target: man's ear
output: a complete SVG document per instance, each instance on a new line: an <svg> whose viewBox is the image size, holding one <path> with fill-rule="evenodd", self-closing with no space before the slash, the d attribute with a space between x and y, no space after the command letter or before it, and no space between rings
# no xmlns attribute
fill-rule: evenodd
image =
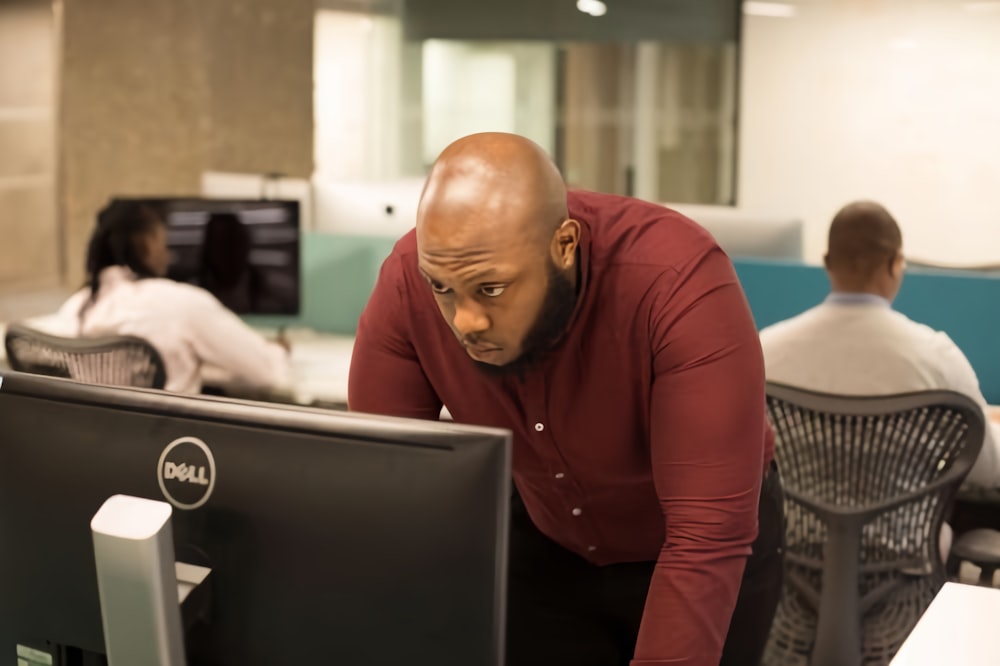
<svg viewBox="0 0 1000 666"><path fill-rule="evenodd" d="M897 252L892 257L889 262L889 273L892 278L899 278L905 269L905 263L901 253Z"/></svg>
<svg viewBox="0 0 1000 666"><path fill-rule="evenodd" d="M562 222L554 233L551 246L551 253L553 262L558 268L567 269L573 267L576 260L576 250L579 244L581 231L579 222L573 219L567 219Z"/></svg>

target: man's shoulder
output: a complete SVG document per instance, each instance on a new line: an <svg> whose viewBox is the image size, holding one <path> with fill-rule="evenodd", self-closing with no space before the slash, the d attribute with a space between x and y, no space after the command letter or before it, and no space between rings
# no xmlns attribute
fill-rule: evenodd
<svg viewBox="0 0 1000 666"><path fill-rule="evenodd" d="M596 260L603 260L609 263L657 266L664 268L679 268L718 246L711 234L695 221L674 210L658 204L630 197L582 190L571 190L567 196L570 216L587 224L592 236L592 250Z"/></svg>
<svg viewBox="0 0 1000 666"><path fill-rule="evenodd" d="M760 332L762 346L773 345L809 336L814 333L828 339L863 333L868 341L894 347L905 344L916 351L920 349L953 344L947 334L915 320L896 310L886 307L867 307L863 309L851 308L845 310L833 304L821 303L790 318L782 320L763 328ZM876 338L872 338L869 334L874 328L882 333Z"/></svg>
<svg viewBox="0 0 1000 666"><path fill-rule="evenodd" d="M415 256L417 252L416 233L416 229L412 229L396 241L385 262L384 269L402 274L401 273L408 269L416 270L416 265Z"/></svg>
<svg viewBox="0 0 1000 666"><path fill-rule="evenodd" d="M824 310L822 304L812 307L791 317L775 322L761 329L759 335L762 345L771 344L776 344L790 337L794 338L799 336L808 329L815 327L823 317Z"/></svg>
<svg viewBox="0 0 1000 666"><path fill-rule="evenodd" d="M900 331L904 331L911 341L915 352L925 350L930 354L938 354L944 351L958 350L957 346L945 331L936 329L924 323L916 321L893 309L892 313Z"/></svg>

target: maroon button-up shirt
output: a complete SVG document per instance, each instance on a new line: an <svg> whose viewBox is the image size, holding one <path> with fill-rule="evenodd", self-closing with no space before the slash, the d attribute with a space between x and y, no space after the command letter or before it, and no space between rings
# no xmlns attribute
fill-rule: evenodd
<svg viewBox="0 0 1000 666"><path fill-rule="evenodd" d="M674 211L633 199L589 192L569 193L569 215L581 223L579 298L569 328L551 354L523 375L490 376L476 368L437 309L430 287L418 272L415 233L404 236L386 261L358 327L350 374L349 405L362 412L435 419L444 403L457 422L506 428L514 431L513 476L531 518L545 535L595 564L656 560L635 653L635 664L717 665L747 558L757 530L757 504L764 467L770 462L773 442L765 415L763 362L755 324L731 263L706 231Z"/></svg>

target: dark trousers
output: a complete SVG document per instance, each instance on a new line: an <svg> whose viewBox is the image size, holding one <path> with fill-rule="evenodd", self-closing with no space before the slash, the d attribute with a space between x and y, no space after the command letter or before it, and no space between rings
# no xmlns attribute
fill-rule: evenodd
<svg viewBox="0 0 1000 666"><path fill-rule="evenodd" d="M627 666L632 657L655 562L627 563L600 567L593 565L547 538L533 525L517 492L512 499L509 570L506 666L551 666L555 664L571 666ZM781 591L784 543L783 495L778 473L772 470L765 479L759 504L759 533L749 557L722 656L721 666L752 666L760 662Z"/></svg>

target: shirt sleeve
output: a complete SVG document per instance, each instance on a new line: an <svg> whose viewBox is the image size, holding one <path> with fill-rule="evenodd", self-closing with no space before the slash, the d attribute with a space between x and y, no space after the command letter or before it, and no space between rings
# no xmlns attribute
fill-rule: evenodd
<svg viewBox="0 0 1000 666"><path fill-rule="evenodd" d="M981 408L985 422L985 437L978 457L966 480L973 485L988 488L994 488L1000 485L1000 452L997 447L1000 443L996 425L989 420L987 412L987 402L982 394L976 374L968 359L956 344L944 332L939 332L942 349L935 357L943 374L942 383L943 387L966 395L974 400Z"/></svg>
<svg viewBox="0 0 1000 666"><path fill-rule="evenodd" d="M84 305L90 299L90 288L79 290L68 298L55 314L32 318L26 322L28 326L50 334L66 337L76 337L80 335L81 322L80 315Z"/></svg>
<svg viewBox="0 0 1000 666"><path fill-rule="evenodd" d="M410 323L407 319L408 308L404 302L402 285L403 279L400 255L394 253L384 262L371 297L360 318L351 361L348 395L349 409L368 413L435 420L439 418L442 403L422 369L410 335Z"/></svg>
<svg viewBox="0 0 1000 666"><path fill-rule="evenodd" d="M232 381L254 388L272 388L286 385L289 380L289 360L287 351L279 345L266 340L242 321L239 317L206 291L192 287L191 307L188 313L189 341L196 355L203 364L215 367L225 372Z"/></svg>
<svg viewBox="0 0 1000 666"><path fill-rule="evenodd" d="M666 537L652 577L636 647L633 665L669 664L691 666L718 666L745 565L757 532L757 508L764 466L765 442L769 429L766 422L763 363L758 337L746 300L731 264L721 250L713 249L679 274L664 275L647 297L652 299L653 377L650 444L654 481L665 521Z"/></svg>

